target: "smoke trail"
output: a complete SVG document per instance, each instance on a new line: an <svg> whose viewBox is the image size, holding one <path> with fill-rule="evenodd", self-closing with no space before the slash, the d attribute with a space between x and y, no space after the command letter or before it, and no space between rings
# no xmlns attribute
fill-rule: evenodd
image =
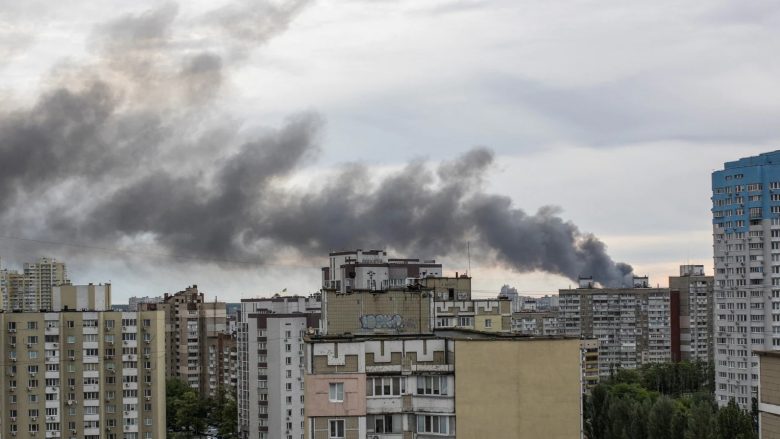
<svg viewBox="0 0 780 439"><path fill-rule="evenodd" d="M241 2L210 12L196 21L207 32L220 34L226 43L201 49L177 34L178 6L169 3L142 14L121 17L97 28L90 40L97 56L94 65L61 67L59 85L42 93L33 105L0 115L0 223L5 231L105 246L138 241L153 243L174 255L209 258L261 259L280 250L295 250L301 254L322 255L330 249L387 245L402 253L444 257L460 251L468 239L499 262L519 272L544 271L568 276L590 275L605 285L621 284L632 267L612 261L601 241L561 218L558 210L548 207L530 215L514 205L509 198L485 192L482 183L494 159L492 151L479 147L452 161L441 162L433 172L429 163L415 161L377 181L364 166L352 164L311 190L290 189L282 183L316 158L323 121L315 114L292 115L281 127L245 139L210 109L226 77L243 61L246 50L282 32L308 2L296 0L276 6L263 2ZM251 8L262 4L262 14Z"/></svg>

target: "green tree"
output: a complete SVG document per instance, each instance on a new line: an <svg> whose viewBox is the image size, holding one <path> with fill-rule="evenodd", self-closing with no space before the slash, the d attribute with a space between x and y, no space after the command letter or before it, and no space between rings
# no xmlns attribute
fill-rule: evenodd
<svg viewBox="0 0 780 439"><path fill-rule="evenodd" d="M740 409L736 402L732 399L727 406L720 409L717 415L717 437L721 439L754 439L756 435L753 427L752 416L748 413Z"/></svg>
<svg viewBox="0 0 780 439"><path fill-rule="evenodd" d="M648 439L672 439L672 422L675 412L675 407L673 401L669 398L665 396L661 396L656 401L650 410L648 426Z"/></svg>
<svg viewBox="0 0 780 439"><path fill-rule="evenodd" d="M712 439L715 435L715 421L713 407L711 403L706 401L693 402L688 419L688 424L685 435L685 439Z"/></svg>
<svg viewBox="0 0 780 439"><path fill-rule="evenodd" d="M167 427L169 432L169 436L180 438L188 438L198 435L204 431L207 426L208 410L208 404L206 400L200 399L196 391L180 380L171 379L166 382L166 409Z"/></svg>

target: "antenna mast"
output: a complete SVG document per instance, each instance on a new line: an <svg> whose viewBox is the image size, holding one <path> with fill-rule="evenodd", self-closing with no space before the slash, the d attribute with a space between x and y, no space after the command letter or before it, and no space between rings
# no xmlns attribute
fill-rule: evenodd
<svg viewBox="0 0 780 439"><path fill-rule="evenodd" d="M470 241L467 241L467 248L468 266L468 275L471 276L471 272L470 257Z"/></svg>

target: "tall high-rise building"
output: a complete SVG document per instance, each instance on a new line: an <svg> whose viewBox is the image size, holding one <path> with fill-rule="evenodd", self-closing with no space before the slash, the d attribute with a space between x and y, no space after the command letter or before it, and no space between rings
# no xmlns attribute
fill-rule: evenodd
<svg viewBox="0 0 780 439"><path fill-rule="evenodd" d="M237 400L238 404L238 430L240 438L249 439L300 439L304 433L304 372L303 339L309 331L314 332L320 327L320 305L319 295L310 297L292 296L242 300L237 326L238 360Z"/></svg>
<svg viewBox="0 0 780 439"><path fill-rule="evenodd" d="M758 359L753 350L780 350L780 150L725 163L724 169L712 173L712 200L715 279L715 343L716 399L719 404L726 404L732 397L742 408L749 408L758 391Z"/></svg>
<svg viewBox="0 0 780 439"><path fill-rule="evenodd" d="M672 359L676 361L695 361L710 362L713 358L713 345L712 341L713 326L714 278L704 274L704 267L700 265L681 265L679 276L669 276L669 285L673 301L679 301L679 314L672 321L673 327L676 323L679 327L679 343L673 339L672 348Z"/></svg>
<svg viewBox="0 0 780 439"><path fill-rule="evenodd" d="M616 368L633 369L644 363L665 362L672 360L672 339L679 339L679 333L673 333L672 316L678 313L673 307L670 290L666 288L649 288L647 277L635 277L633 288L595 288L591 279L581 279L578 289L559 290L560 303L558 320L559 334L574 337L595 338L599 340L599 350L598 355L600 376L608 376Z"/></svg>
<svg viewBox="0 0 780 439"><path fill-rule="evenodd" d="M3 372L0 378L0 429L2 437L20 437L108 439L130 438L145 439L161 439L166 437L165 384L164 362L165 344L164 334L165 324L163 313L155 311L127 312L103 311L110 308L110 297L103 288L69 287L55 292L55 302L62 304L47 312L24 312L0 313L0 350L3 354Z"/></svg>
<svg viewBox="0 0 780 439"><path fill-rule="evenodd" d="M53 306L52 299L52 288L69 283L65 263L57 261L53 258L41 258L33 263L24 263L22 273L6 269L0 270L0 291L3 308L8 311L32 311L51 310Z"/></svg>
<svg viewBox="0 0 780 439"><path fill-rule="evenodd" d="M220 347L220 336L228 331L225 302L205 302L203 293L198 291L196 284L172 295L165 294L162 303L138 303L139 310L161 310L165 311L166 327L166 345L167 377L182 380L198 391L202 397L218 395L222 382L222 369L219 365Z"/></svg>

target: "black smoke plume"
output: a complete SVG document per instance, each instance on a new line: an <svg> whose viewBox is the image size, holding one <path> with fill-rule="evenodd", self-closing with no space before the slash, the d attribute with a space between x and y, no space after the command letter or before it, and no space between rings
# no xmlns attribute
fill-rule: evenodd
<svg viewBox="0 0 780 439"><path fill-rule="evenodd" d="M220 44L184 40L177 34L177 6L169 3L144 14L124 16L97 28L90 39L97 60L91 65L57 67L58 84L42 93L33 105L0 113L0 224L7 235L120 247L140 242L161 248L170 255L217 260L268 260L267 256L281 250L322 257L328 250L372 246L388 247L402 254L444 257L461 253L467 241L480 253L519 272L544 271L575 279L580 275L591 275L604 285L620 285L631 272L630 266L612 261L601 241L561 218L557 209L548 206L531 215L516 207L509 198L484 191L482 182L494 159L492 151L481 147L434 167L419 160L377 179L367 167L351 163L338 172L319 178L314 189L291 189L286 181L314 161L323 121L312 112L291 116L283 126L250 137L242 136L213 109L226 77L245 60L246 51L282 32L308 2L296 0L280 7L259 2L238 2L206 14L188 25L201 26L205 34L222 36Z"/></svg>

